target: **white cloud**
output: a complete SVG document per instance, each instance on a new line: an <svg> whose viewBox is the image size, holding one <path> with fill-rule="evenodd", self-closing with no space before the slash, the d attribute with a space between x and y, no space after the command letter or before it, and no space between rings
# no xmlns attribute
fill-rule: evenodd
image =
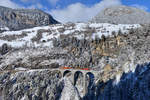
<svg viewBox="0 0 150 100"><path fill-rule="evenodd" d="M28 2L30 0L21 0L21 2Z"/></svg>
<svg viewBox="0 0 150 100"><path fill-rule="evenodd" d="M10 0L0 0L0 6L3 6L11 8L23 8L25 7L21 6ZM37 2L34 2L37 0L30 0L30 3L31 1L33 4L25 8L35 9L37 8L40 9L45 9L44 6ZM29 0L20 0L25 3L25 2L29 2L29 1Z"/></svg>
<svg viewBox="0 0 150 100"><path fill-rule="evenodd" d="M45 7L39 3L35 4L37 5L37 8L41 9Z"/></svg>
<svg viewBox="0 0 150 100"><path fill-rule="evenodd" d="M55 6L56 4L59 0L48 0L51 5Z"/></svg>
<svg viewBox="0 0 150 100"><path fill-rule="evenodd" d="M87 21L97 14L97 13L101 12L99 11L109 6L115 5L119 5L121 4L120 0L102 0L102 1L90 7L87 6L80 3L77 3L69 5L68 7L63 9L59 9L51 10L50 13L57 20L64 23L69 21L73 22L82 21Z"/></svg>
<svg viewBox="0 0 150 100"><path fill-rule="evenodd" d="M33 4L27 7L27 8L32 9L48 9L46 8L42 5L39 3L35 3L37 4Z"/></svg>
<svg viewBox="0 0 150 100"><path fill-rule="evenodd" d="M35 3L39 0L22 0L20 1L24 3L29 2Z"/></svg>
<svg viewBox="0 0 150 100"><path fill-rule="evenodd" d="M20 8L22 7L10 0L0 0L0 6L3 6L11 8Z"/></svg>
<svg viewBox="0 0 150 100"><path fill-rule="evenodd" d="M139 8L139 9L147 11L148 9L148 7L141 5L135 4L130 6L134 7Z"/></svg>
<svg viewBox="0 0 150 100"><path fill-rule="evenodd" d="M34 9L48 9L43 5L41 4L40 0L21 0L22 3L29 3L29 5L25 8Z"/></svg>

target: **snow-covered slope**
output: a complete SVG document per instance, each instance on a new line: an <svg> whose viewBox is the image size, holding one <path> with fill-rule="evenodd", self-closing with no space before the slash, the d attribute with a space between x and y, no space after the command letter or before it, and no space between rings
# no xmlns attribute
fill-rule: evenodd
<svg viewBox="0 0 150 100"><path fill-rule="evenodd" d="M9 31L9 28L7 27L0 26L0 31Z"/></svg>
<svg viewBox="0 0 150 100"><path fill-rule="evenodd" d="M113 31L117 32L120 30L123 32L127 32L128 30L132 28L137 28L141 26L138 24L131 24L133 25L125 24L121 24L117 25L105 23L98 23L100 24L92 23L75 23L77 24L71 23L67 23L69 24L59 24L47 26L31 28L32 29L26 29L18 31L10 31L2 32L0 35L0 46L5 43L6 43L12 46L13 47L34 46L32 47L45 46L52 47L52 40L55 38L59 38L59 36L65 35L72 36L76 37L80 39L85 38L95 38L96 36L101 37L102 35L102 34L106 36L111 35Z"/></svg>

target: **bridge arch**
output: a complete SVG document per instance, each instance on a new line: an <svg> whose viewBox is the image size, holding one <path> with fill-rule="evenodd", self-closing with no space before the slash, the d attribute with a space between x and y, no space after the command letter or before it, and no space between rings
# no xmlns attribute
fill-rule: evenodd
<svg viewBox="0 0 150 100"><path fill-rule="evenodd" d="M92 88L92 87L94 83L95 77L93 73L91 72L87 72L85 75L85 80L87 80L86 83L87 81L87 86L88 88Z"/></svg>
<svg viewBox="0 0 150 100"><path fill-rule="evenodd" d="M78 82L83 85L84 78L84 74L80 71L76 71L74 74L74 84L75 86L77 82Z"/></svg>
<svg viewBox="0 0 150 100"><path fill-rule="evenodd" d="M69 70L65 70L63 74L63 77L72 75L72 72Z"/></svg>

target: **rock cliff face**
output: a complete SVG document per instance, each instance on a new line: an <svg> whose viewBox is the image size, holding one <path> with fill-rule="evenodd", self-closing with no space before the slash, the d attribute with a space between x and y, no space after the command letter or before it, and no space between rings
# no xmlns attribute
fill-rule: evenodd
<svg viewBox="0 0 150 100"><path fill-rule="evenodd" d="M144 11L139 9L125 6L114 6L107 8L103 10L92 19L91 22L102 23L108 23L123 24L141 24L150 23L150 13Z"/></svg>
<svg viewBox="0 0 150 100"><path fill-rule="evenodd" d="M96 95L92 95L93 100L149 100L150 96L149 92L150 90L150 65L148 64L138 65L135 71L136 72L123 73L121 77L120 76L120 81L116 84L115 85L114 80L110 80L106 82L99 82L99 84L95 86L96 90ZM83 100L92 100L88 98L89 95L87 95L86 99Z"/></svg>
<svg viewBox="0 0 150 100"><path fill-rule="evenodd" d="M113 85L113 80L111 80L105 83L104 84L102 83L101 85L103 84L104 85L104 90L103 89L101 93L99 93L100 95L98 96L98 100L104 99L103 100L148 100L150 97L149 91L150 91L150 65L149 64L138 65L136 69L135 72L129 72L129 73L125 73L121 76L120 81L117 85ZM106 84L105 86L104 84Z"/></svg>
<svg viewBox="0 0 150 100"><path fill-rule="evenodd" d="M58 23L55 19L54 20L52 16L46 13L39 10L34 10L28 9L30 10L24 9L12 9L0 6L0 26L3 27L8 27L10 31L11 30L18 30L22 29L29 28L37 26L43 26L52 24L56 24Z"/></svg>

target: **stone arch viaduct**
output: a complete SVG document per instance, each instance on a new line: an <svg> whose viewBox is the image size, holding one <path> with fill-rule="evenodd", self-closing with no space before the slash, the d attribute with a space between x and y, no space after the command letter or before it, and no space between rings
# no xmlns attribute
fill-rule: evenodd
<svg viewBox="0 0 150 100"><path fill-rule="evenodd" d="M69 77L70 78L73 85L75 86L77 81L80 75L81 78L82 76L82 83L84 91L83 89L83 94L84 96L87 92L89 87L92 87L93 84L96 84L96 82L98 79L98 75L99 71L90 70L86 70L74 69L57 69L61 74L62 77Z"/></svg>

